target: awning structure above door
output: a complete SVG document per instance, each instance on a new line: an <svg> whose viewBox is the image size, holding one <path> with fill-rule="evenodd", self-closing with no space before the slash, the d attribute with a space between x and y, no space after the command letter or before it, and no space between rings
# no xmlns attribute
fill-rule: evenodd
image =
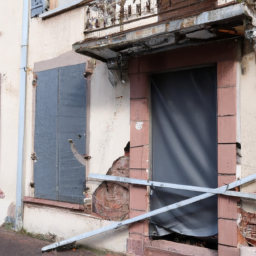
<svg viewBox="0 0 256 256"><path fill-rule="evenodd" d="M127 61L130 57L159 52L177 48L190 46L237 38L243 37L251 18L247 13L247 7L242 3L204 12L198 15L171 21L157 23L142 26L127 30L119 30L122 32L114 33L117 30L110 27L106 27L103 33L98 33L103 37L96 37L97 32L93 30L90 32L86 31L86 39L82 41L73 44L73 51L107 63L109 71L109 80L114 87L118 81L123 81L123 70L125 70Z"/></svg>
<svg viewBox="0 0 256 256"><path fill-rule="evenodd" d="M112 58L116 58L120 55L127 57L156 52L168 50L177 47L187 46L219 40L237 37L244 36L244 19L248 18L244 4L237 4L211 11L204 12L198 15L186 18L165 22L160 24L158 23L117 33L110 34L107 36L99 38L88 38L82 41L73 44L73 50L77 52L105 62Z"/></svg>

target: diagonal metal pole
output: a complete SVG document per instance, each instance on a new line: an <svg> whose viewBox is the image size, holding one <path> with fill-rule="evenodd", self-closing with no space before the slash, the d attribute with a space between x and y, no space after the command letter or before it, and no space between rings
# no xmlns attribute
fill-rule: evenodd
<svg viewBox="0 0 256 256"><path fill-rule="evenodd" d="M256 194L252 193L244 193L233 191L226 191L229 190L228 185L214 189L210 188L201 187L184 185L169 183L160 182L154 181L150 181L138 179L116 176L97 174L92 173L87 177L99 180L104 180L118 182L128 183L132 184L149 186L165 188L169 188L182 190L186 190L200 192L216 194L230 196L243 198L248 199L256 200Z"/></svg>
<svg viewBox="0 0 256 256"><path fill-rule="evenodd" d="M117 222L106 227L105 227L76 236L62 241L51 244L42 248L42 252L43 252L57 248L86 238L91 237L104 232L122 227L123 226L148 218L171 210L176 209L183 206L188 205L195 202L214 196L214 194L210 193L205 193L198 196L178 202L179 203L172 204L158 209L127 220L121 222ZM219 188L226 189L228 185L228 189L231 189L244 184L254 181L256 178L256 174L254 174L247 177L224 186L223 186Z"/></svg>

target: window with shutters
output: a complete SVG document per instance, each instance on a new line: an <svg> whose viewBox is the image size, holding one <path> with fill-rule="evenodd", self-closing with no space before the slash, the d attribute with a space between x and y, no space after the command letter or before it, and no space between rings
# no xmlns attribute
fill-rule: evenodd
<svg viewBox="0 0 256 256"><path fill-rule="evenodd" d="M82 0L81 1L73 0L31 0L31 18L39 16L41 14L50 10L52 10L58 7L63 8L70 8L73 4L76 5L83 2Z"/></svg>
<svg viewBox="0 0 256 256"><path fill-rule="evenodd" d="M31 18L35 17L44 12L49 10L49 0L31 0Z"/></svg>
<svg viewBox="0 0 256 256"><path fill-rule="evenodd" d="M86 136L86 81L83 75L85 68L85 63L76 65L64 67L43 71L37 73L36 101L35 122L35 144L34 144L37 160L34 165L35 197L45 199L82 204L84 197L83 193L85 185L85 167L76 160L70 148L69 139L72 139L81 154L85 154Z"/></svg>

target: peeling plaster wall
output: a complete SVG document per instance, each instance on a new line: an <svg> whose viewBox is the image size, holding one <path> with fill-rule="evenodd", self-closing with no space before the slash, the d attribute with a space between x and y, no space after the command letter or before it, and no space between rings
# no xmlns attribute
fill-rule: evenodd
<svg viewBox="0 0 256 256"><path fill-rule="evenodd" d="M98 64L92 77L91 90L90 134L88 134L90 141L88 153L92 158L88 161L87 172L106 173L111 166L113 161L123 154L123 149L129 140L130 134L129 121L130 117L129 92L129 85L128 81L125 85L118 84L114 89L108 81L108 73L105 64ZM35 196L32 188L28 185L33 178L33 164L30 159L33 148L34 141L33 136L33 90L32 85L34 64L46 60L50 60L68 52L72 50L72 44L83 39L84 17L84 7L70 11L49 19L44 20L37 18L32 19L30 24L28 66L30 70L28 74L27 83L26 106L25 151L24 155L25 185L25 196ZM56 234L58 237L67 238L110 224L110 222L97 219L84 214L76 214L69 212L64 209L54 209L48 207L38 206L29 207L25 204L24 219L24 226L28 231L38 233L45 233L50 232ZM92 240L85 241L92 247L105 248L122 252L126 250L126 239L128 236L128 229L124 227L123 231L113 231L113 235L109 236L105 234Z"/></svg>
<svg viewBox="0 0 256 256"><path fill-rule="evenodd" d="M17 161L18 123L19 89L19 75L21 42L22 20L22 15L23 1L9 0L7 1L0 1L0 8L1 12L0 19L0 24L4 24L0 28L0 39L1 43L0 52L1 93L1 104L0 108L1 114L1 145L0 178L0 187L5 195L5 198L0 199L0 226L7 215L8 208L16 199L16 183Z"/></svg>
<svg viewBox="0 0 256 256"><path fill-rule="evenodd" d="M242 67L243 73L241 76L241 143L242 165L241 174L242 178L252 174L256 172L256 156L255 158L256 150L256 99L255 101L256 93L256 72L255 53L252 52L242 57ZM256 192L256 183L250 184L252 185L243 186L242 192Z"/></svg>
<svg viewBox="0 0 256 256"><path fill-rule="evenodd" d="M124 154L124 148L130 139L130 82L128 81L124 84L118 83L116 87L113 87L108 80L108 70L105 64L102 63L97 66L92 77L91 92L91 101L90 124L90 151L89 153L92 157L89 164L90 172L102 174L106 174L108 170L112 165L113 161ZM91 187L93 192L98 185L92 182Z"/></svg>

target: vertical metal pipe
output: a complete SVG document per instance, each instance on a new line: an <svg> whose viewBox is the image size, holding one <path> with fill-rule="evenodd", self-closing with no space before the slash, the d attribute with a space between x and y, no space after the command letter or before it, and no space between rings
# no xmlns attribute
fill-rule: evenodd
<svg viewBox="0 0 256 256"><path fill-rule="evenodd" d="M23 0L23 7L22 30L21 51L20 74L19 99L19 114L18 137L18 147L17 168L17 172L16 195L16 203L15 226L15 230L21 230L23 223L23 204L22 200L23 194L23 152L24 138L25 116L25 109L26 87L26 81L27 75L26 71L27 65L27 56L28 40L29 18L29 0Z"/></svg>

